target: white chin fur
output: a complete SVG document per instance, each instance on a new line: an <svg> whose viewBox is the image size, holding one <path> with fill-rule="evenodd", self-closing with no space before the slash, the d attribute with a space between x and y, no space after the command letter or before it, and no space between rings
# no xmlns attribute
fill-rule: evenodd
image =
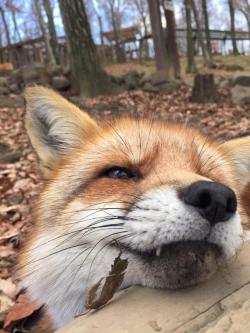
<svg viewBox="0 0 250 333"><path fill-rule="evenodd" d="M62 326L84 311L84 305L88 290L102 277L106 276L114 259L119 251L110 247L102 248L108 238L101 242L92 253L88 250L84 251L88 246L92 246L102 239L110 231L104 230L90 234L78 231L74 237L64 237L58 238L58 234L63 228L58 227L49 231L42 229L38 239L34 244L30 257L31 262L27 269L32 273L23 280L22 286L28 289L32 298L41 304L45 303L50 314L57 328ZM186 205L179 199L175 190L165 187L151 191L141 198L127 215L123 228L130 233L133 233L133 237L125 239L121 242L137 250L149 250L157 247L157 254L160 255L161 246L178 241L191 240L201 240L205 239L220 246L227 258L233 256L242 243L242 230L240 218L238 213L228 221L223 223L218 223L211 229L210 224L205 220L191 207ZM94 214L93 211L87 222L83 204L75 202L71 207L70 217L65 223L74 222L72 231L81 230L82 227L103 217L105 210L100 212L100 205ZM125 278L124 285L142 283L144 276L142 264L136 259L131 257ZM106 216L114 215L118 218L111 223L122 223L125 219L118 219L125 214L125 209L119 209L118 204L113 203L114 210L108 210ZM50 255L50 254L65 247L69 249ZM79 247L74 246L82 242L89 244ZM102 221L103 225L112 221ZM37 259L46 257L45 261ZM83 254L78 254L80 248ZM96 254L101 250L101 255ZM119 232L118 229L112 232Z"/></svg>

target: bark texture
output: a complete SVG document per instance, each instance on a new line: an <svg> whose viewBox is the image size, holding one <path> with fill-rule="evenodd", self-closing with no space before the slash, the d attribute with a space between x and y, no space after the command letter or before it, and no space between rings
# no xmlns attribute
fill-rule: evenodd
<svg viewBox="0 0 250 333"><path fill-rule="evenodd" d="M53 13L51 6L50 0L43 0L43 4L48 20L48 28L50 37L51 45L55 59L56 63L59 64L59 54L57 37L56 30L54 22Z"/></svg>
<svg viewBox="0 0 250 333"><path fill-rule="evenodd" d="M148 0L149 10L150 14L150 18L152 30L154 45L155 54L156 66L157 70L167 70L167 54L166 43L164 43L164 35L161 22L161 16L160 12L159 1L157 0Z"/></svg>
<svg viewBox="0 0 250 333"><path fill-rule="evenodd" d="M218 96L214 80L214 78L213 74L197 74L195 77L193 90L192 91L192 95L191 100L192 102L203 103L213 103L218 102Z"/></svg>
<svg viewBox="0 0 250 333"><path fill-rule="evenodd" d="M207 50L208 54L209 60L210 65L212 65L212 53L211 42L210 35L209 18L207 6L207 0L202 0L202 8L204 20L205 29L206 43Z"/></svg>
<svg viewBox="0 0 250 333"><path fill-rule="evenodd" d="M167 32L166 41L167 51L169 63L170 73L173 72L173 75L170 75L171 78L180 78L180 64L178 50L176 38L176 24L175 20L173 4L172 0L162 0L162 3L166 20L167 24Z"/></svg>
<svg viewBox="0 0 250 333"><path fill-rule="evenodd" d="M235 8L234 1L232 0L228 0L229 9L230 15L231 33L232 40L233 52L234 55L238 55L239 53L237 47L236 39L235 26Z"/></svg>
<svg viewBox="0 0 250 333"><path fill-rule="evenodd" d="M199 16L196 5L194 1L195 0L188 0L190 1L190 5L192 9L194 16L195 22L196 24L198 41L202 50L202 53L204 61L205 66L209 66L209 57L208 53L204 40L200 23Z"/></svg>
<svg viewBox="0 0 250 333"><path fill-rule="evenodd" d="M75 86L79 91L82 96L95 96L99 94L105 93L110 91L111 87L108 77L102 69L98 58L96 48L93 41L84 3L82 0L60 0L59 3L64 25L67 41L70 51L71 68Z"/></svg>
<svg viewBox="0 0 250 333"><path fill-rule="evenodd" d="M34 0L35 7L38 18L39 24L41 29L45 44L45 46L48 58L48 62L52 64L54 64L56 63L52 48L50 43L50 39L46 29L46 25L43 18L40 5L39 0Z"/></svg>
<svg viewBox="0 0 250 333"><path fill-rule="evenodd" d="M6 36L7 46L10 46L11 45L11 41L10 36L8 25L5 17L4 11L1 5L0 8L0 12L2 19L5 31Z"/></svg>
<svg viewBox="0 0 250 333"><path fill-rule="evenodd" d="M187 67L186 72L188 73L192 73L196 72L195 56L193 55L195 54L193 37L192 34L192 19L190 1L188 0L184 0L186 16L187 32Z"/></svg>

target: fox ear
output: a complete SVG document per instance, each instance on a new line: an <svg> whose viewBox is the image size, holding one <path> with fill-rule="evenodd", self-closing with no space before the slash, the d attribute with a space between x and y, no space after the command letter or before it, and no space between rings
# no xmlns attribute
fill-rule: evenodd
<svg viewBox="0 0 250 333"><path fill-rule="evenodd" d="M246 186L250 181L250 136L246 136L238 139L234 139L226 142L222 144L222 148L224 149L227 156L229 157L233 164L236 173L236 177L239 191L242 192Z"/></svg>
<svg viewBox="0 0 250 333"><path fill-rule="evenodd" d="M25 122L27 131L31 141L32 145L40 159L42 172L46 179L48 177L50 172L58 161L61 159L73 149L80 147L84 142L84 140L88 140L98 129L96 122L89 117L86 113L82 111L55 92L47 88L38 86L27 88L25 93L26 105L26 117Z"/></svg>

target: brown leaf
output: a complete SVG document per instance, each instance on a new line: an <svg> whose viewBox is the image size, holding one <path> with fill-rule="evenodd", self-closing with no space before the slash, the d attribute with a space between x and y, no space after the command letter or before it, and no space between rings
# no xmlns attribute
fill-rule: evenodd
<svg viewBox="0 0 250 333"><path fill-rule="evenodd" d="M85 306L87 310L88 309L97 309L101 307L107 303L114 295L120 286L122 282L124 277L125 271L128 265L128 259L121 259L121 251L115 259L111 267L109 274L105 279L105 281L100 293L100 296L96 299L97 292L101 285L101 283L104 278L101 278L89 291Z"/></svg>
<svg viewBox="0 0 250 333"><path fill-rule="evenodd" d="M4 322L4 329L8 329L13 325L21 320L30 316L36 311L39 310L40 306L39 306L33 302L32 303L26 294L20 294L16 301L16 302L10 309L10 310L7 315Z"/></svg>

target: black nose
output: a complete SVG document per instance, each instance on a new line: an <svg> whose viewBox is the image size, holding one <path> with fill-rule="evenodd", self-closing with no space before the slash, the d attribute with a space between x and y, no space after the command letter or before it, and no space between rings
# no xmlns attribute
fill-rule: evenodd
<svg viewBox="0 0 250 333"><path fill-rule="evenodd" d="M181 192L181 197L184 202L189 205L195 207L202 217L209 221L211 225L221 222L226 221L232 217L236 211L237 207L237 201L235 193L231 189L224 185L219 183L206 181L199 181L194 183L190 186L182 191Z"/></svg>

